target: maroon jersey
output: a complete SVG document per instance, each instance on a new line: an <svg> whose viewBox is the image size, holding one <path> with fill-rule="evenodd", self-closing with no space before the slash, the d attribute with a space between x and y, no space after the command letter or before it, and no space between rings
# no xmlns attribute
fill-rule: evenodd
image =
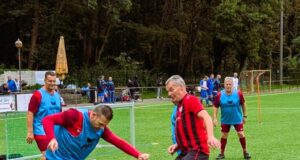
<svg viewBox="0 0 300 160"><path fill-rule="evenodd" d="M204 110L204 109L200 102L198 98L192 95L187 94L184 97L178 105L177 109L176 122L176 140L180 150L184 153L194 150L201 152L207 155L209 155L209 148L207 142L207 134L205 125L203 119L200 119L197 115L200 111Z"/></svg>

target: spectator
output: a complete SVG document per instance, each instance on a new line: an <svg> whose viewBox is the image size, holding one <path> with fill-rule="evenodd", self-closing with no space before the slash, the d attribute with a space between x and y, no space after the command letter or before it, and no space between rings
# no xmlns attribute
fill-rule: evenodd
<svg viewBox="0 0 300 160"><path fill-rule="evenodd" d="M162 87L164 86L163 81L161 77L159 77L156 82L157 90L157 99L162 99L163 98L162 95Z"/></svg>
<svg viewBox="0 0 300 160"><path fill-rule="evenodd" d="M14 79L17 89L17 91L20 92L20 90L21 86L19 85L23 84L17 79L19 78L15 78L15 81Z"/></svg>
<svg viewBox="0 0 300 160"><path fill-rule="evenodd" d="M239 82L238 73L235 72L234 74L233 81L233 88L236 90L240 89L239 88Z"/></svg>
<svg viewBox="0 0 300 160"><path fill-rule="evenodd" d="M108 102L110 103L114 103L115 99L114 100L115 88L114 83L112 79L112 77L109 77L107 84L108 96Z"/></svg>
<svg viewBox="0 0 300 160"><path fill-rule="evenodd" d="M128 89L129 87L130 94L130 98L133 99L134 99L134 96L135 90L133 81L130 79L128 79L127 84Z"/></svg>
<svg viewBox="0 0 300 160"><path fill-rule="evenodd" d="M16 92L17 90L17 86L15 82L11 77L11 76L6 77L8 78L7 84L10 91L12 92Z"/></svg>
<svg viewBox="0 0 300 160"><path fill-rule="evenodd" d="M105 97L107 93L107 88L106 84L107 85L105 80L104 79L104 75L100 75L102 76L98 78L97 83L98 97L98 101L99 103L103 103L105 99Z"/></svg>
<svg viewBox="0 0 300 160"><path fill-rule="evenodd" d="M91 85L92 84L88 83L86 85L81 88L81 94L84 95L82 96L87 95L88 99L90 99L90 91L91 87L90 89Z"/></svg>
<svg viewBox="0 0 300 160"><path fill-rule="evenodd" d="M135 90L134 91L134 100L139 100L140 98L137 93L140 91L140 87L141 87L140 83L138 79L138 78L137 74L134 78L134 81L133 82Z"/></svg>
<svg viewBox="0 0 300 160"><path fill-rule="evenodd" d="M7 84L5 83L1 85L0 88L0 93L3 94L9 94L10 92L10 91Z"/></svg>

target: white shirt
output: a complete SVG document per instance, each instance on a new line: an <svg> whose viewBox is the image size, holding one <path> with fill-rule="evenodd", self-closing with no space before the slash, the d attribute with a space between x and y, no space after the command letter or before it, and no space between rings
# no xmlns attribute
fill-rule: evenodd
<svg viewBox="0 0 300 160"><path fill-rule="evenodd" d="M233 77L233 88L236 90L238 90L239 80L237 77Z"/></svg>
<svg viewBox="0 0 300 160"><path fill-rule="evenodd" d="M21 90L20 89L20 81L15 81L14 79L15 85L16 83L17 91Z"/></svg>

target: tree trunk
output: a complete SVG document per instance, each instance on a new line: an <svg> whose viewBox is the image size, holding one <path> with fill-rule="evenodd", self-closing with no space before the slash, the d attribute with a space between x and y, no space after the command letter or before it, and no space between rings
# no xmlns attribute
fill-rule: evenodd
<svg viewBox="0 0 300 160"><path fill-rule="evenodd" d="M97 44L96 55L95 53L96 61L96 62L100 62L101 56L103 53L106 45L108 41L108 39L110 35L111 25L108 25L108 28L107 26L106 31L104 37L102 45L101 43L101 48L100 46L99 48L100 44Z"/></svg>
<svg viewBox="0 0 300 160"><path fill-rule="evenodd" d="M166 38L164 37L157 37L157 40L155 44L154 42L152 54L150 54L151 58L151 66L156 66L154 67L158 68L161 66L161 62L163 57L163 55L165 51L166 42ZM173 0L166 0L164 5L162 17L160 24L160 27L166 29L164 28L168 28L167 25L168 23L169 25L170 17L172 17L172 12L175 7L176 2Z"/></svg>
<svg viewBox="0 0 300 160"><path fill-rule="evenodd" d="M83 57L83 61L84 63L82 64L89 64L90 58L91 58L92 50L92 40L90 36L89 37L90 33L89 32L85 32L84 34L83 43L83 49L84 47L83 52L84 50Z"/></svg>
<svg viewBox="0 0 300 160"><path fill-rule="evenodd" d="M40 12L39 5L39 0L35 0L34 3L34 15L32 28L31 33L31 44L29 54L28 63L28 67L29 69L33 69L33 65L34 57L36 53L37 39L38 35L39 23L39 16Z"/></svg>

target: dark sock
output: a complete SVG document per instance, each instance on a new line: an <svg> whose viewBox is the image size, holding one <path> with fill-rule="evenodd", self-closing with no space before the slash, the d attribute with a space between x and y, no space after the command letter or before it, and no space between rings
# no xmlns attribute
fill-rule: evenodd
<svg viewBox="0 0 300 160"><path fill-rule="evenodd" d="M242 138L239 139L239 140L243 150L244 155L247 151L246 148L246 138L244 137Z"/></svg>
<svg viewBox="0 0 300 160"><path fill-rule="evenodd" d="M227 139L223 138L221 138L221 155L224 155L225 149L227 143Z"/></svg>

